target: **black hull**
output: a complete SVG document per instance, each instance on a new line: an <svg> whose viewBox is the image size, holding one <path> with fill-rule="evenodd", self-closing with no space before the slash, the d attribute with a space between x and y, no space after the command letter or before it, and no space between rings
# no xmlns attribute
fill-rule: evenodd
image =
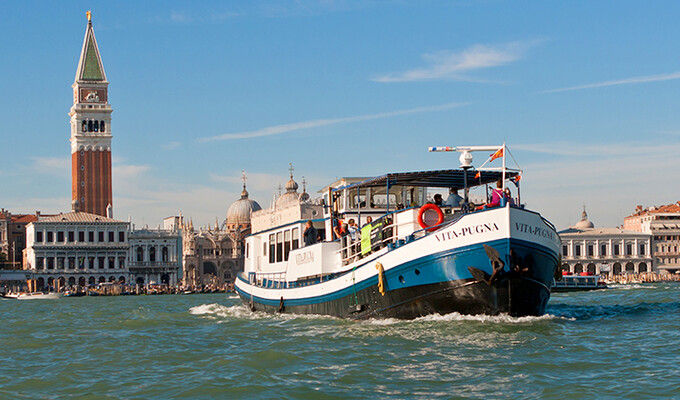
<svg viewBox="0 0 680 400"><path fill-rule="evenodd" d="M284 299L276 306L258 303L240 293L240 297L251 310L271 313L314 314L356 319L385 318L412 319L431 314L448 314L454 312L465 314L480 314L495 315L503 313L518 317L523 316L539 316L544 314L551 293L545 285L533 279L515 276L502 278L491 284L469 280L416 286L388 291L382 296L376 285L350 295L334 300L318 303L299 305L288 305Z"/></svg>

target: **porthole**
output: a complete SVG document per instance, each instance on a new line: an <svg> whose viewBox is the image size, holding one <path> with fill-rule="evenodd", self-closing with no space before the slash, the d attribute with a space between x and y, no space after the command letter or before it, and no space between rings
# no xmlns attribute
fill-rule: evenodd
<svg viewBox="0 0 680 400"><path fill-rule="evenodd" d="M398 277L400 283L404 284L405 282L405 280L403 276L401 275L400 274L399 279Z"/></svg>
<svg viewBox="0 0 680 400"><path fill-rule="evenodd" d="M420 271L417 267L414 271L416 275L420 275Z"/></svg>

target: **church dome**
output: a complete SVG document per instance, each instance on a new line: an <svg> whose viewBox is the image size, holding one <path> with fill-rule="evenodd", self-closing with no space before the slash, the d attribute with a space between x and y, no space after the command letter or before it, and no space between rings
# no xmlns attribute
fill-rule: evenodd
<svg viewBox="0 0 680 400"><path fill-rule="evenodd" d="M294 204L299 204L300 201L299 196L301 195L297 194L298 184L294 181L292 171L292 164L290 170L290 179L285 186L286 192L279 197L276 202L276 208L284 208Z"/></svg>
<svg viewBox="0 0 680 400"><path fill-rule="evenodd" d="M588 220L586 211L584 206L584 209L582 213L582 218L574 227L574 228L581 229L589 229L594 228L594 224L589 220Z"/></svg>
<svg viewBox="0 0 680 400"><path fill-rule="evenodd" d="M243 189L240 199L235 202L228 208L227 215L227 224L236 224L251 223L251 212L261 210L261 206L255 201L248 198L249 195L246 189L245 182L244 180Z"/></svg>

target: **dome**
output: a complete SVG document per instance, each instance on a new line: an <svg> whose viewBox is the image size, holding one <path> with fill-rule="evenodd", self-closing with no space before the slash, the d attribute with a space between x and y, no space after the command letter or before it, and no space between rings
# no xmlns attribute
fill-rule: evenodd
<svg viewBox="0 0 680 400"><path fill-rule="evenodd" d="M227 215L227 224L231 224L250 223L251 219L251 212L261 210L261 206L255 201L248 198L248 193L245 186L245 181L244 183L241 198L235 202L228 208Z"/></svg>
<svg viewBox="0 0 680 400"><path fill-rule="evenodd" d="M310 196L306 191L306 182L303 176L303 191L299 196L299 201L302 202L307 202L310 200Z"/></svg>
<svg viewBox="0 0 680 400"><path fill-rule="evenodd" d="M582 213L582 218L574 227L574 228L581 229L587 229L594 228L594 224L589 220L587 218L587 214L584 206L584 209Z"/></svg>
<svg viewBox="0 0 680 400"><path fill-rule="evenodd" d="M294 204L299 204L299 194L297 193L298 185L293 179L292 168L291 164L290 180L285 185L286 192L279 197L276 202L276 207L283 208L287 207Z"/></svg>

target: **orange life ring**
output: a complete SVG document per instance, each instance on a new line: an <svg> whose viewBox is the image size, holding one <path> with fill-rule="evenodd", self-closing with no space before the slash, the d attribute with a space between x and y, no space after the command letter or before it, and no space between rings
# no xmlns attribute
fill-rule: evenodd
<svg viewBox="0 0 680 400"><path fill-rule="evenodd" d="M427 231L433 231L437 229L439 225L444 222L444 215L441 209L437 205L429 203L421 207L418 214L418 220L419 224L423 229L427 229ZM429 211L431 210L437 213L438 219L436 223L432 225L428 225L424 220L424 216L425 212Z"/></svg>

